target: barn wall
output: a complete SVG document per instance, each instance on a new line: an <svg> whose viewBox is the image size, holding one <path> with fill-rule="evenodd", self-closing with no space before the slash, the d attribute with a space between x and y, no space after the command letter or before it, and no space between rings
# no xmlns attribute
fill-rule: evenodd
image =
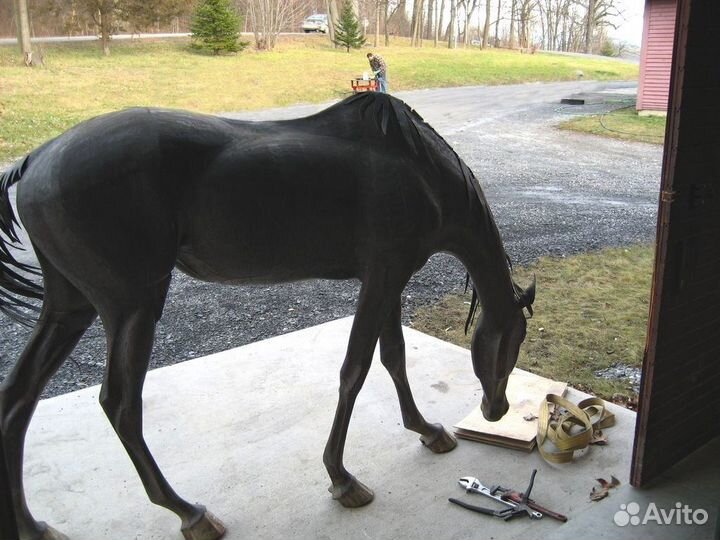
<svg viewBox="0 0 720 540"><path fill-rule="evenodd" d="M641 53L640 78L638 91L637 110L642 111L667 111L669 89L677 0L646 0L644 15L644 23Z"/></svg>
<svg viewBox="0 0 720 540"><path fill-rule="evenodd" d="M717 98L720 94L720 39L720 2L701 0L679 0L678 23L668 121L659 212L657 253L647 342L633 461L632 484L641 486L720 433L720 271L720 113Z"/></svg>

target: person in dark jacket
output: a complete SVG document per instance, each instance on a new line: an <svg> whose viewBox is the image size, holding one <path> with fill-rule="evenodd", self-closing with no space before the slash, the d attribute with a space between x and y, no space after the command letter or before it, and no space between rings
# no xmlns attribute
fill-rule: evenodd
<svg viewBox="0 0 720 540"><path fill-rule="evenodd" d="M371 69L379 84L379 92L388 93L387 70L387 65L383 58L379 55L372 53L368 53L367 56Z"/></svg>

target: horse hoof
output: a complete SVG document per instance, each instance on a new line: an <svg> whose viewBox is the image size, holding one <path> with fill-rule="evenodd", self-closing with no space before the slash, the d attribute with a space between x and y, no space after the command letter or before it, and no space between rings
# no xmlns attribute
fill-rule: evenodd
<svg viewBox="0 0 720 540"><path fill-rule="evenodd" d="M69 538L64 534L43 522L38 523L43 529L41 534L37 540L69 540Z"/></svg>
<svg viewBox="0 0 720 540"><path fill-rule="evenodd" d="M369 503L374 499L374 494L372 490L363 484L351 475L349 480L339 485L331 485L328 489L331 493L333 498L341 503L343 506L351 508L360 507Z"/></svg>
<svg viewBox="0 0 720 540"><path fill-rule="evenodd" d="M221 521L208 511L205 511L200 518L196 522L181 529L182 534L186 540L216 540L222 537L226 531L224 526Z"/></svg>
<svg viewBox="0 0 720 540"><path fill-rule="evenodd" d="M420 437L421 443L435 453L445 453L454 449L457 445L457 440L453 435L447 432L441 424L433 424L433 427L437 430L432 435L428 436L424 435Z"/></svg>

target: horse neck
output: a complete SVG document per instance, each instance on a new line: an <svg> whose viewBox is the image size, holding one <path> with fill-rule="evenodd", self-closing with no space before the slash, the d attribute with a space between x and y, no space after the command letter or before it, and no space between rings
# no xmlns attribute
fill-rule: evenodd
<svg viewBox="0 0 720 540"><path fill-rule="evenodd" d="M471 220L473 224L465 238L455 253L463 263L469 275L479 299L483 315L483 324L501 330L514 313L518 310L517 296L503 244L492 216L488 215L484 220Z"/></svg>

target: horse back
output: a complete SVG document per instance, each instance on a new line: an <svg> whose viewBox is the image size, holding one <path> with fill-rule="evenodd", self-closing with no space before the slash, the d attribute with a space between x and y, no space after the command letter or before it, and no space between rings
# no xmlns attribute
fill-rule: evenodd
<svg viewBox="0 0 720 540"><path fill-rule="evenodd" d="M19 210L31 236L51 259L69 258L66 246L83 246L72 254L84 264L109 269L104 279L121 279L132 273L132 261L143 261L142 280L160 279L174 265L202 279L231 282L295 280L314 277L345 278L359 275L370 257L402 255L425 262L420 239L428 237L438 220L433 203L417 178L424 174L410 156L388 150L386 141L358 134L352 115L330 122L328 115L287 122L234 122L211 116L154 109L133 109L92 119L59 136L34 157L19 190Z"/></svg>

